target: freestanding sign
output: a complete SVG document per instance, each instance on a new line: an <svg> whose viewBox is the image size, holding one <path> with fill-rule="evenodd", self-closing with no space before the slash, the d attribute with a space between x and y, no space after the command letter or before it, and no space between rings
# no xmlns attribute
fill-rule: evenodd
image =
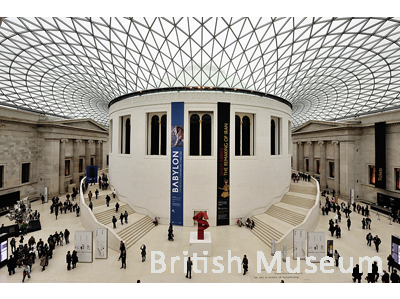
<svg viewBox="0 0 400 299"><path fill-rule="evenodd" d="M224 225L229 225L229 212L230 190L229 172L230 162L229 156L230 146L229 140L230 122L230 103L218 103L218 123L217 136L218 140L217 177L217 226Z"/></svg>
<svg viewBox="0 0 400 299"><path fill-rule="evenodd" d="M95 231L95 246L96 244L95 253L95 258L98 259L107 259L108 255L108 249L107 251L108 245L108 229L106 228L97 228Z"/></svg>
<svg viewBox="0 0 400 299"><path fill-rule="evenodd" d="M305 259L305 237L306 233L304 229L297 229L293 230L293 258L296 259L299 257L301 259Z"/></svg>
<svg viewBox="0 0 400 299"><path fill-rule="evenodd" d="M78 255L79 262L85 262L89 263L93 262L93 232L91 231L76 231L74 237L74 247L77 252L77 257Z"/></svg>
<svg viewBox="0 0 400 299"><path fill-rule="evenodd" d="M307 239L307 257L313 256L317 259L310 260L313 262L320 262L321 258L325 257L325 232L308 232Z"/></svg>
<svg viewBox="0 0 400 299"><path fill-rule="evenodd" d="M172 102L171 105L171 182L170 223L173 225L183 226L183 163L184 135L184 102Z"/></svg>
<svg viewBox="0 0 400 299"><path fill-rule="evenodd" d="M333 240L327 240L327 256L331 257L332 259L333 255Z"/></svg>

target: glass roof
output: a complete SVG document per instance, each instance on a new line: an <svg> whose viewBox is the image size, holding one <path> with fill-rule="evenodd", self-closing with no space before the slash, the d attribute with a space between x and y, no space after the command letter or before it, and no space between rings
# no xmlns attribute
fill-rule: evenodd
<svg viewBox="0 0 400 299"><path fill-rule="evenodd" d="M311 119L322 120L334 120L400 108L400 18L286 18L184 18L4 18L0 28L0 105L69 118L91 118L108 127L108 103L115 98L135 91L174 86L230 87L264 92L284 98L293 104L293 125L298 126Z"/></svg>

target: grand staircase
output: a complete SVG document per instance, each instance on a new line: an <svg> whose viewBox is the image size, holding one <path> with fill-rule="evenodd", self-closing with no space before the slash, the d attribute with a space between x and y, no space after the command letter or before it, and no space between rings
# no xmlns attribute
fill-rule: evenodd
<svg viewBox="0 0 400 299"><path fill-rule="evenodd" d="M251 231L268 246L271 247L271 242L273 238L277 243L284 234L303 222L309 210L314 206L317 193L317 188L310 183L301 181L298 183L291 183L289 192L282 198L281 202L273 205L263 214L254 216L250 219L254 221L255 225Z"/></svg>
<svg viewBox="0 0 400 299"><path fill-rule="evenodd" d="M94 193L98 188L97 184L92 186L88 186L88 190L85 192L84 197L85 202L88 207L90 202L87 195L90 190L92 191L93 195L92 199L93 209L92 211L97 221L111 229L114 229L116 233L124 242L127 249L133 245L150 231L154 226L151 218L146 215L138 214L126 203L119 201L117 195L114 199L110 190L98 190L101 192L96 200ZM121 213L125 213L126 210L128 214L128 224L123 220L123 224L122 226L119 218ZM113 228L112 221L114 215L117 219L117 229ZM107 207L105 198L108 194L111 198L109 207ZM118 201L119 205L118 214L115 210L115 205Z"/></svg>

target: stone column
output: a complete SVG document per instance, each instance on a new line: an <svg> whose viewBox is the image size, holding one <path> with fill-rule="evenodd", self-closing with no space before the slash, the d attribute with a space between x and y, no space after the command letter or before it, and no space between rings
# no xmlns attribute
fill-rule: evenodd
<svg viewBox="0 0 400 299"><path fill-rule="evenodd" d="M295 142L291 145L293 146L292 152L293 150L293 168L294 170L298 170L299 169L298 166L298 147L297 142Z"/></svg>
<svg viewBox="0 0 400 299"><path fill-rule="evenodd" d="M339 141L332 141L332 143L334 146L334 170L335 194L337 196L339 196L340 192L340 150Z"/></svg>
<svg viewBox="0 0 400 299"><path fill-rule="evenodd" d="M98 167L98 170L102 169L101 168L100 163L99 165L100 157L100 141L95 141L95 165L99 166Z"/></svg>
<svg viewBox="0 0 400 299"><path fill-rule="evenodd" d="M318 143L320 146L320 170L321 168L320 175L320 187L321 191L325 190L327 181L326 178L326 143L323 141L319 141Z"/></svg>
<svg viewBox="0 0 400 299"><path fill-rule="evenodd" d="M299 169L297 169L301 172L304 172L304 143L302 142L298 142L298 157Z"/></svg>
<svg viewBox="0 0 400 299"><path fill-rule="evenodd" d="M87 140L85 144L85 169L86 167L86 166L90 166L91 149L91 144L94 142L91 140Z"/></svg>
<svg viewBox="0 0 400 299"><path fill-rule="evenodd" d="M309 146L309 174L313 176L315 172L314 171L314 162L315 164L314 157L314 144L311 140L311 142L307 142L307 143Z"/></svg>
<svg viewBox="0 0 400 299"><path fill-rule="evenodd" d="M73 142L73 164L72 162L73 168L72 175L74 183L77 187L79 184L79 144L83 141L79 139L78 139Z"/></svg>
<svg viewBox="0 0 400 299"><path fill-rule="evenodd" d="M65 181L65 143L68 142L68 139L61 139L60 142L59 163L59 193L61 194L65 193L65 185L64 187Z"/></svg>
<svg viewBox="0 0 400 299"><path fill-rule="evenodd" d="M98 169L103 169L104 165L103 164L103 141L98 141L100 144L100 149L99 162L99 166L100 168Z"/></svg>

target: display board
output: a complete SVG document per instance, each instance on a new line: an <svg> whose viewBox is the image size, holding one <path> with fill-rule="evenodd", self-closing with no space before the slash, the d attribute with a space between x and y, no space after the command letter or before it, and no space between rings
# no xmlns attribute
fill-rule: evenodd
<svg viewBox="0 0 400 299"><path fill-rule="evenodd" d="M313 262L320 262L321 258L325 257L325 248L326 250L325 241L325 232L308 232L307 237L307 255L308 257L313 256L317 259L310 260Z"/></svg>
<svg viewBox="0 0 400 299"><path fill-rule="evenodd" d="M229 155L230 149L230 103L224 103L218 102L217 146L218 153L217 158L217 226L224 225L229 225L230 213L229 209L230 205L230 179L229 175L230 171L230 159Z"/></svg>
<svg viewBox="0 0 400 299"><path fill-rule="evenodd" d="M392 235L391 240L391 254L394 260L395 264L394 266L398 269L400 269L400 237Z"/></svg>
<svg viewBox="0 0 400 299"><path fill-rule="evenodd" d="M93 262L93 232L91 231L76 231L74 235L74 247L77 252L77 257L78 255L79 262L85 262L89 263Z"/></svg>
<svg viewBox="0 0 400 299"><path fill-rule="evenodd" d="M8 238L7 234L1 234L0 237L0 268L7 264L8 256Z"/></svg>
<svg viewBox="0 0 400 299"><path fill-rule="evenodd" d="M108 255L108 229L106 228L97 228L95 231L95 246L96 244L95 253L95 258L98 259L107 259Z"/></svg>
<svg viewBox="0 0 400 299"><path fill-rule="evenodd" d="M183 166L184 160L183 155L184 151L184 102L173 102L171 105L171 183L170 206L170 223L173 225L183 226L183 184L184 176L183 172L184 168Z"/></svg>
<svg viewBox="0 0 400 299"><path fill-rule="evenodd" d="M293 258L296 259L299 257L301 259L305 259L306 253L305 255L305 251L306 233L304 229L297 229L293 230Z"/></svg>
<svg viewBox="0 0 400 299"><path fill-rule="evenodd" d="M332 259L333 257L333 240L327 240L327 256L331 257Z"/></svg>

